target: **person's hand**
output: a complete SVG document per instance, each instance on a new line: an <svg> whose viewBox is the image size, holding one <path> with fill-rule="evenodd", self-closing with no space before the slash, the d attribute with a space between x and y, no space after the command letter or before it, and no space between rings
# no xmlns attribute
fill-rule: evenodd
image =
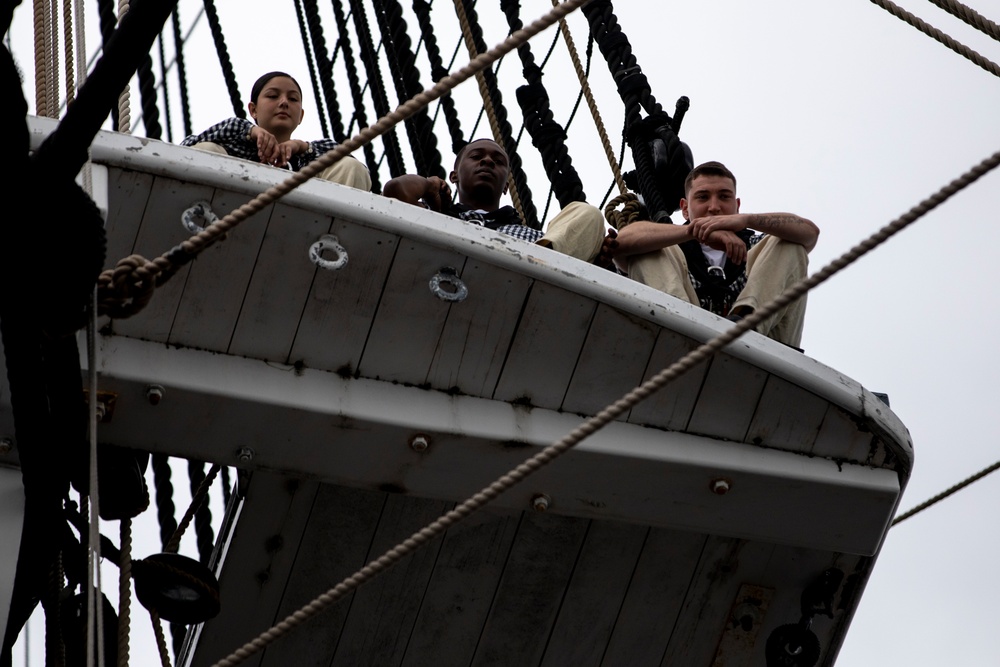
<svg viewBox="0 0 1000 667"><path fill-rule="evenodd" d="M289 163L291 156L308 149L308 143L293 139L292 139L277 145L277 155L273 164L278 167L285 167Z"/></svg>
<svg viewBox="0 0 1000 667"><path fill-rule="evenodd" d="M448 183L440 177L433 176L425 178L424 191L420 198L428 208L437 212L442 212L444 202L449 201L451 197L451 189Z"/></svg>
<svg viewBox="0 0 1000 667"><path fill-rule="evenodd" d="M741 231L747 228L745 216L738 214L717 215L702 217L691 220L690 225L690 232L693 237L702 243L710 245L706 240L716 231L725 231L734 232Z"/></svg>
<svg viewBox="0 0 1000 667"><path fill-rule="evenodd" d="M718 229L708 233L700 242L717 250L723 250L731 262L737 265L741 265L745 264L747 257L747 252L746 243L732 231L722 229Z"/></svg>
<svg viewBox="0 0 1000 667"><path fill-rule="evenodd" d="M609 270L618 272L613 260L618 248L617 232L614 228L609 228L603 241L599 252L593 263L598 266Z"/></svg>
<svg viewBox="0 0 1000 667"><path fill-rule="evenodd" d="M283 164L276 165L281 155L280 145L274 135L261 127L256 125L251 129L250 137L256 141L258 150L258 157L261 163L270 165L283 166Z"/></svg>

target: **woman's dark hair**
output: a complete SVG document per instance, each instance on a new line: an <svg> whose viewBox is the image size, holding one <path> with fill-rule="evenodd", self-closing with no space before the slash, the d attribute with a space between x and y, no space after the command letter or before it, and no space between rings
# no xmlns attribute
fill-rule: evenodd
<svg viewBox="0 0 1000 667"><path fill-rule="evenodd" d="M286 77L292 80L299 89L300 95L302 90L300 85L294 77L282 71L274 71L261 75L253 85L250 98L252 103L257 104L259 96L265 85L271 80L276 77Z"/></svg>

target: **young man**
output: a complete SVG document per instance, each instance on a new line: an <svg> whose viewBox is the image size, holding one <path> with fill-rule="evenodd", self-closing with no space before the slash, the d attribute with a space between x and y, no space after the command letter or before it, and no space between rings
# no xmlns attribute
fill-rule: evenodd
<svg viewBox="0 0 1000 667"><path fill-rule="evenodd" d="M451 189L448 182L438 177L424 177L417 175L404 175L390 180L383 188L383 195L412 204L418 205L547 247L587 262L593 262L601 251L606 234L604 221L599 209L582 202L572 202L560 211L548 224L544 234L523 224L513 207L500 205L500 197L506 193L509 168L508 156L502 147L490 139L477 139L468 143L456 157L454 168L448 179L457 186L458 202L451 204Z"/></svg>
<svg viewBox="0 0 1000 667"><path fill-rule="evenodd" d="M740 200L736 195L736 177L720 162L708 162L694 168L685 181L685 197L679 201L686 224L676 225L637 221L619 230L614 262L632 278L732 320L742 319L805 276L808 263L807 253L815 246L820 230L811 221L790 213L743 214L739 212ZM801 339L806 300L804 296L759 324L756 331L798 349Z"/></svg>

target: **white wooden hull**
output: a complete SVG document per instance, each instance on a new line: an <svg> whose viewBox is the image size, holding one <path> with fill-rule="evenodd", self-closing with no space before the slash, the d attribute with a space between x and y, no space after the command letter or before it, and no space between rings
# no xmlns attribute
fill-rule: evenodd
<svg viewBox="0 0 1000 667"><path fill-rule="evenodd" d="M310 182L255 216L174 276L135 318L102 323L98 357L100 389L115 394L114 414L101 428L101 441L243 467L253 473L220 564L223 613L190 636L185 665L209 665L407 536L722 329L727 321L603 269L421 209L327 183ZM762 664L763 642L774 627L799 621L801 590L829 567L845 573L833 618L814 621L826 663L831 665L913 463L907 430L882 401L850 379L798 352L751 333L632 410L437 542L249 663L283 664L556 664ZM279 170L143 139L102 132L92 149L93 160L107 169L109 264L133 252L154 258L187 237L180 214L201 199L222 216L281 178ZM307 257L308 247L325 234L334 234L350 258L341 270L318 269ZM452 267L470 291L464 302L444 301L427 284L444 267ZM731 615L759 598L759 617L745 630ZM529 509L537 493L552 499L545 515ZM149 384L166 389L155 407L144 398ZM32 124L37 140L51 127L40 118ZM409 446L416 435L429 440L424 452ZM12 434L7 404L0 427Z"/></svg>

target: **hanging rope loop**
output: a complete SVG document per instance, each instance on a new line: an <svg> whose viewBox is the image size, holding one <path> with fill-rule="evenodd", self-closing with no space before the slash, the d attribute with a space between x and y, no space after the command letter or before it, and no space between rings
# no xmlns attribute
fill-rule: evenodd
<svg viewBox="0 0 1000 667"><path fill-rule="evenodd" d="M629 192L625 192L611 200L605 207L604 211L605 217L608 222L614 229L619 231L629 224L638 220L643 219L644 209L636 194ZM618 212L617 208L621 204L622 210Z"/></svg>
<svg viewBox="0 0 1000 667"><path fill-rule="evenodd" d="M155 282L143 270L150 262L140 255L133 254L119 261L114 269L102 272L98 279L98 308L100 313L116 318L127 318L140 312L150 301L155 290Z"/></svg>

